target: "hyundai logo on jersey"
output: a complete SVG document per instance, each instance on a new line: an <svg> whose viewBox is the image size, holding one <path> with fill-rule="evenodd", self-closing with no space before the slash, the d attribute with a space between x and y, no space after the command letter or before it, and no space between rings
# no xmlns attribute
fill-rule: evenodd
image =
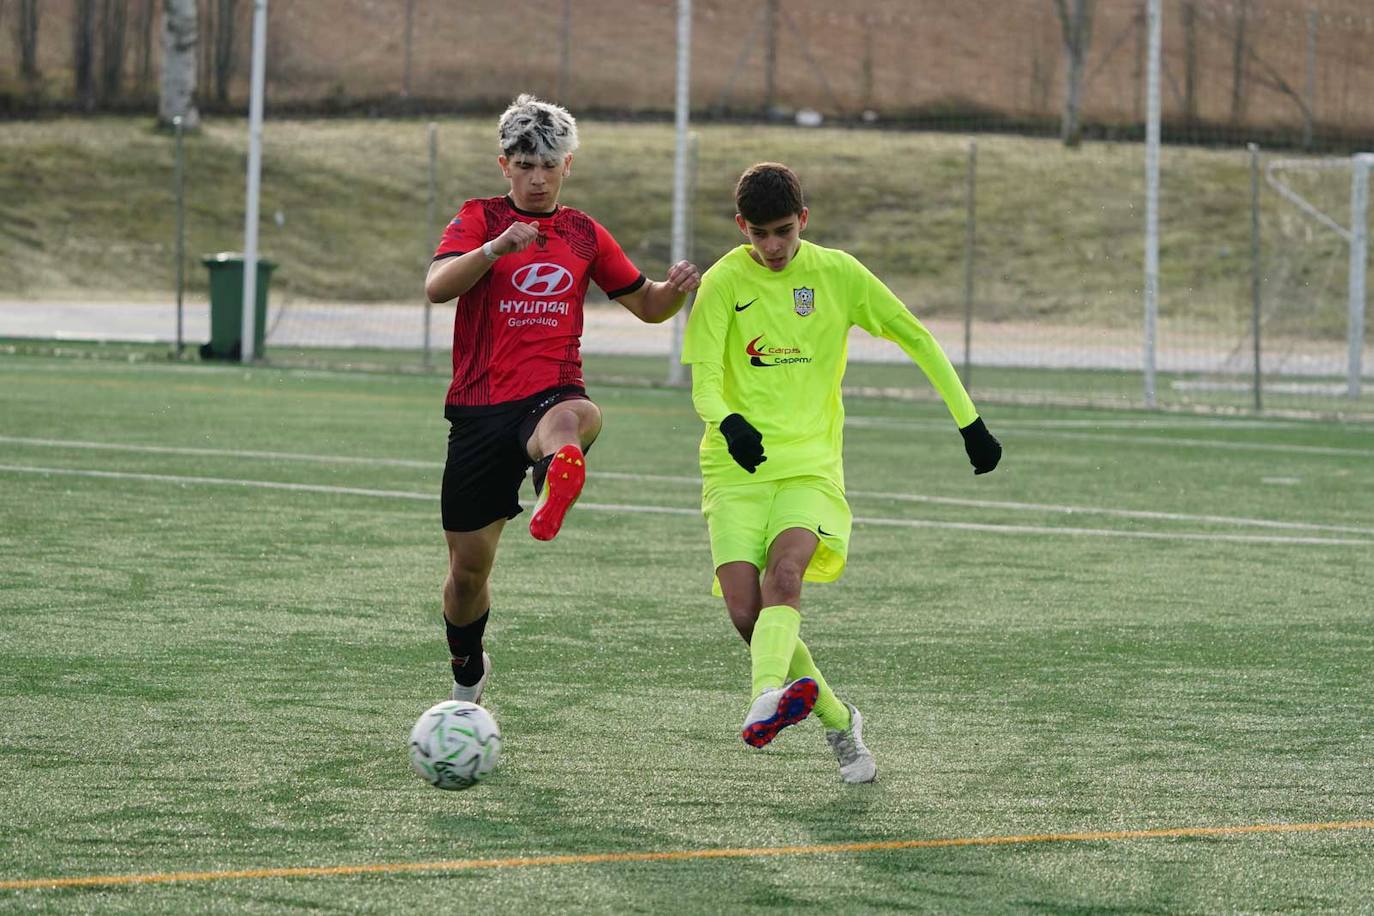
<svg viewBox="0 0 1374 916"><path fill-rule="evenodd" d="M546 262L537 262L525 266L515 271L512 277L512 284L522 292L535 297L554 297L566 292L573 286L573 278L570 271L559 265Z"/></svg>

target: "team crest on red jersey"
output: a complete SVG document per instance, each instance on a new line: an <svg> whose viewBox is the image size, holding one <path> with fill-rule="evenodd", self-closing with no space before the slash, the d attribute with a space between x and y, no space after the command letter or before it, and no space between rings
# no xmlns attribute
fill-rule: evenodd
<svg viewBox="0 0 1374 916"><path fill-rule="evenodd" d="M811 314L815 310L814 299L814 292L811 288L794 288L794 311L801 317L805 317Z"/></svg>

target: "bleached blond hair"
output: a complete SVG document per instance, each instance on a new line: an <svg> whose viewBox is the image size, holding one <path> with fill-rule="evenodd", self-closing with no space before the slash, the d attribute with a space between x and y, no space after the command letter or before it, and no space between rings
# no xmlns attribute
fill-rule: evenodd
<svg viewBox="0 0 1374 916"><path fill-rule="evenodd" d="M501 116L498 125L499 142L502 154L508 158L522 154L536 156L545 161L560 161L578 148L577 120L565 109L527 93L519 95Z"/></svg>

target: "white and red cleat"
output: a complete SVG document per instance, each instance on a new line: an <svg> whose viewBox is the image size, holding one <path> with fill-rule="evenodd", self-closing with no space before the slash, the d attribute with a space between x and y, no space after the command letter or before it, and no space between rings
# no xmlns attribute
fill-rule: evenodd
<svg viewBox="0 0 1374 916"><path fill-rule="evenodd" d="M782 729L802 721L810 714L818 697L818 684L813 678L803 677L777 688L765 691L753 702L742 727L741 736L745 743L756 748L762 748L771 742Z"/></svg>

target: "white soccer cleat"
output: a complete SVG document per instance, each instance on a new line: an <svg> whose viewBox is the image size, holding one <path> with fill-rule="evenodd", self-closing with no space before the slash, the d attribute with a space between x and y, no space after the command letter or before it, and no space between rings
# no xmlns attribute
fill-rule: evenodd
<svg viewBox="0 0 1374 916"><path fill-rule="evenodd" d="M844 730L826 730L826 738L839 764L841 778L845 783L854 784L868 783L875 780L877 773L876 762L873 755L864 744L862 738L862 716L852 704L844 702L851 715L851 722L849 728Z"/></svg>
<svg viewBox="0 0 1374 916"><path fill-rule="evenodd" d="M818 696L818 684L813 678L803 677L777 688L766 690L753 701L742 727L741 737L749 745L756 748L762 748L772 741L780 730L803 720L810 714Z"/></svg>
<svg viewBox="0 0 1374 916"><path fill-rule="evenodd" d="M483 669L483 675L475 685L467 686L459 684L455 681L452 690L451 699L479 704L491 672L491 662L488 654L484 651L482 655Z"/></svg>

